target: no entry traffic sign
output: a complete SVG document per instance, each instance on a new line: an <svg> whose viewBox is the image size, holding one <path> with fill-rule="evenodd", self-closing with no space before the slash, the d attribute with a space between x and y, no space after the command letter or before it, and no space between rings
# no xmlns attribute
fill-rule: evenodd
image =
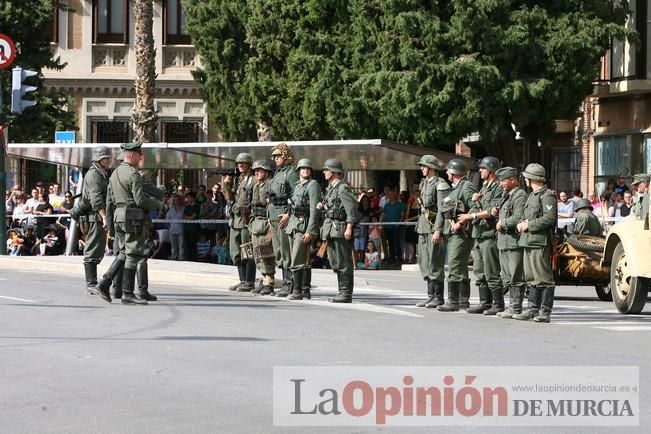
<svg viewBox="0 0 651 434"><path fill-rule="evenodd" d="M0 69L4 69L10 67L13 63L15 57L16 51L14 42L7 36L3 34L0 34Z"/></svg>

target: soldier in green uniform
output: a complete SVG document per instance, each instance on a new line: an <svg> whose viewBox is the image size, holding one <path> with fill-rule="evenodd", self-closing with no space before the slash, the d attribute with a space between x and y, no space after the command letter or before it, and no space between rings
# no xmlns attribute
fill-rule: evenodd
<svg viewBox="0 0 651 434"><path fill-rule="evenodd" d="M240 282L230 287L230 291L250 291L254 289L256 268L253 258L242 259L240 246L251 241L248 228L250 207L252 195L254 178L251 170L251 166L253 161L251 155L247 153L241 153L236 156L236 163L240 174L233 186L233 178L229 176L224 177L224 190L226 194L226 198L230 203L230 252L233 263L237 268Z"/></svg>
<svg viewBox="0 0 651 434"><path fill-rule="evenodd" d="M545 184L545 168L536 163L531 163L525 169L523 175L528 186L533 190L530 194L525 205L522 221L517 225L517 229L520 234L519 245L524 248L524 268L525 278L529 286L528 308L526 312L514 315L512 319L525 320L533 320L537 322L549 322L554 300L555 283L551 265L551 259L552 237L557 225L557 202L554 195Z"/></svg>
<svg viewBox="0 0 651 434"><path fill-rule="evenodd" d="M597 217L593 213L593 208L591 202L587 199L582 198L577 201L575 205L575 221L572 227L571 232L576 235L582 235L603 236L603 229Z"/></svg>
<svg viewBox="0 0 651 434"><path fill-rule="evenodd" d="M109 179L110 186L111 200L114 205L114 225L117 244L120 250L109 271L115 266L119 267L124 266L122 284L122 304L148 304L146 299L136 297L134 293L137 263L144 257L144 239L142 233L145 222L145 216L147 212L162 207L162 202L148 197L143 190L143 181L138 169L142 161L141 143L126 143L121 146L124 155L123 161L113 173ZM99 294L107 301L111 300L107 285L102 284L98 285ZM106 279L102 279L103 284Z"/></svg>
<svg viewBox="0 0 651 434"><path fill-rule="evenodd" d="M524 279L523 258L523 249L518 245L519 235L516 229L517 224L522 220L527 194L524 189L520 187L516 169L512 167L505 167L498 170L496 174L505 195L500 204L492 209L491 214L499 219L496 224L497 238L497 244L503 284L505 288L509 288L510 294L510 305L506 310L497 314L497 318L510 319L515 314L522 314L522 303L526 287L526 283Z"/></svg>
<svg viewBox="0 0 651 434"><path fill-rule="evenodd" d="M311 281L309 274L311 270L310 253L310 246L319 234L318 224L319 220L318 204L321 200L321 189L317 182L311 178L313 167L310 159L300 159L296 169L299 173L299 180L293 190L291 201L291 215L286 230L290 237L291 253L291 271L293 275L292 291L288 298L294 300L311 299L310 287Z"/></svg>
<svg viewBox="0 0 651 434"><path fill-rule="evenodd" d="M649 175L645 174L636 174L632 183L632 186L637 187L637 191L633 198L633 206L631 212L639 219L643 219L646 215L646 211L644 211L644 204L649 194L648 189L650 179Z"/></svg>
<svg viewBox="0 0 651 434"><path fill-rule="evenodd" d="M427 283L427 299L416 304L417 307L436 308L444 303L444 283L445 245L443 238L433 239L439 204L450 188L448 183L437 175L442 166L438 159L432 155L423 155L418 163L423 177L419 185L420 197L419 201L420 207L420 214L417 222L416 231L418 235L418 243L417 248L419 269L422 277Z"/></svg>
<svg viewBox="0 0 651 434"><path fill-rule="evenodd" d="M86 238L84 248L84 266L86 282L86 289L89 294L97 294L96 287L98 283L97 276L97 266L103 258L106 244L106 231L107 227L106 210L106 199L109 176L108 172L112 163L110 150L105 146L98 146L93 151L93 156L91 166L83 179L81 197L70 213L71 217L79 221L80 225L87 227Z"/></svg>
<svg viewBox="0 0 651 434"><path fill-rule="evenodd" d="M352 248L353 226L357 220L358 204L348 184L342 180L344 170L341 161L334 159L329 159L324 162L323 172L328 185L324 199L318 204L318 208L325 210L325 217L320 233L322 241L327 242L327 255L331 267L337 275L338 283L338 294L328 300L332 302L339 303L351 303L354 283L354 266L352 256Z"/></svg>
<svg viewBox="0 0 651 434"><path fill-rule="evenodd" d="M468 265L469 257L472 246L472 240L470 231L466 224L457 221L458 215L467 212L472 206L472 195L476 192L476 188L467 178L467 165L462 159L452 159L448 162L447 169L448 180L453 184L448 194L444 200L450 205L445 210L439 209L441 216L437 218L433 239L436 243L442 235L446 235L448 256L448 299L446 303L437 307L438 311L444 312L455 311L469 308L470 282L468 275Z"/></svg>
<svg viewBox="0 0 651 434"><path fill-rule="evenodd" d="M251 217L248 228L252 239L254 255L256 265L262 276L262 285L252 290L252 294L268 295L273 294L274 278L276 265L274 257L262 257L261 253L265 252L272 249L272 245L270 230L270 226L268 216L268 206L270 187L271 183L269 177L271 170L269 162L265 160L256 160L253 164L253 170L256 181L254 182L251 203Z"/></svg>
<svg viewBox="0 0 651 434"><path fill-rule="evenodd" d="M293 189L298 181L298 176L293 165L294 155L288 145L282 143L273 147L271 155L276 165L276 171L271 181L270 194L270 201L268 209L273 245L276 256L276 264L282 269L283 283L282 289L275 294L281 298L289 295L292 289L292 278L290 270L291 254L290 240L286 230L289 219L289 205L288 201L291 197Z"/></svg>
<svg viewBox="0 0 651 434"><path fill-rule="evenodd" d="M479 305L468 308L467 313L482 313L486 315L495 315L499 312L504 311L503 285L501 277L501 271L495 229L496 220L491 211L502 199L503 191L497 179L496 172L500 167L500 162L496 157L487 156L480 161L479 170L483 184L480 192L472 194L472 200L474 204L472 212L460 215L458 220L460 223L473 222L472 236L475 240L474 257L473 267L479 289Z"/></svg>

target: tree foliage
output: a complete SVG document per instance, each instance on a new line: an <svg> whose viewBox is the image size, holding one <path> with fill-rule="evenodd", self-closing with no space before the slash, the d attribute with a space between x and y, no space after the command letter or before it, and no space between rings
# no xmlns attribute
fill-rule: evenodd
<svg viewBox="0 0 651 434"><path fill-rule="evenodd" d="M59 71L65 67L59 59L52 56L51 42L53 15L56 7L64 8L56 0L0 0L0 26L1 32L12 38L16 45L17 52L13 67L18 66L28 70L41 71L45 68ZM75 113L67 111L67 105L73 101L67 93L55 91L46 92L42 86L42 74L35 83L40 89L34 93L34 99L39 103L35 106L27 109L12 121L9 139L13 142L53 142L54 131L76 129ZM3 74L3 114L9 114L11 81L11 69L7 69Z"/></svg>
<svg viewBox="0 0 651 434"><path fill-rule="evenodd" d="M188 18L188 30L202 58L203 68L196 72L213 118L226 139L254 139L256 121L270 125L274 139L361 138L378 137L427 146L446 147L468 134L478 132L488 141L514 140L513 126L532 139L545 138L553 132L554 120L573 115L584 97L590 93L593 79L597 76L600 58L608 48L611 39L631 36L624 26L627 10L625 2L604 0L211 0L200 2L186 0L184 4Z"/></svg>

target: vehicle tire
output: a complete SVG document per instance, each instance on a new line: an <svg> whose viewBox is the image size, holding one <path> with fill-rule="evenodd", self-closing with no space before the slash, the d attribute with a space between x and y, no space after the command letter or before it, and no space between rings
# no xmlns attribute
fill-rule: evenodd
<svg viewBox="0 0 651 434"><path fill-rule="evenodd" d="M632 276L626 253L621 242L616 247L612 257L610 273L611 275L611 282L610 286L614 304L619 312L625 314L636 314L642 311L646 302L649 288L649 281L643 278Z"/></svg>
<svg viewBox="0 0 651 434"><path fill-rule="evenodd" d="M599 253L603 252L605 245L605 239L601 237L596 236L584 235L572 235L567 237L566 242L575 248L584 251L599 252Z"/></svg>
<svg viewBox="0 0 651 434"><path fill-rule="evenodd" d="M612 301L613 299L610 285L595 285L595 287L596 293L599 299L603 301Z"/></svg>

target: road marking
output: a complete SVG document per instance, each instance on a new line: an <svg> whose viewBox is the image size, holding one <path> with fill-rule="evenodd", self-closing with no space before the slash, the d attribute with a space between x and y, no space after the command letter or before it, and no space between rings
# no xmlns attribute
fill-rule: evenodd
<svg viewBox="0 0 651 434"><path fill-rule="evenodd" d="M639 325L643 323L649 321L632 322L634 321L614 321L584 321L583 322L579 321L573 322L565 321L555 322L557 321L552 322L557 325L609 325L613 324L624 325L622 324L631 325ZM647 325L643 327L648 327ZM596 327L599 328L601 327Z"/></svg>
<svg viewBox="0 0 651 434"><path fill-rule="evenodd" d="M365 303L332 303L325 300L317 300L314 299L310 300L305 300L299 301L301 303L328 306L328 307L364 311L369 312L390 314L409 317L422 318L424 315L420 315L398 309L391 308ZM297 301L288 300L288 302L295 302Z"/></svg>
<svg viewBox="0 0 651 434"><path fill-rule="evenodd" d="M608 326L606 327L594 327L596 328L605 330L620 331L651 331L651 326Z"/></svg>
<svg viewBox="0 0 651 434"><path fill-rule="evenodd" d="M36 302L35 300L31 300L19 298L4 296L0 296L0 298L9 300L26 302L30 303L34 303Z"/></svg>

